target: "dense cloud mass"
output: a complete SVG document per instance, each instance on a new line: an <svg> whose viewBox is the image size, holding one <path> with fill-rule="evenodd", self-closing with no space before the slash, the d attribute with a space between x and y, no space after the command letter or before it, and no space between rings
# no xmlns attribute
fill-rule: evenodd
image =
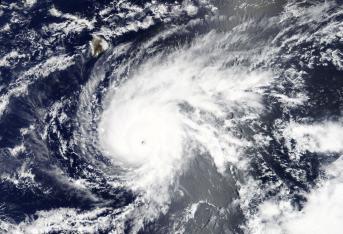
<svg viewBox="0 0 343 234"><path fill-rule="evenodd" d="M163 1L98 1L30 0L16 1L2 0L0 9L0 232L11 233L238 233L265 234L338 233L342 230L343 162L343 117L343 5L337 0L317 1L211 0Z"/></svg>

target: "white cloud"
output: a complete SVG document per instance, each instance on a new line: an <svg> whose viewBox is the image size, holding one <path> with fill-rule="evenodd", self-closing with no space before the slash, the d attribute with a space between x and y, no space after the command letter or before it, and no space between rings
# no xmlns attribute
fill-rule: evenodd
<svg viewBox="0 0 343 234"><path fill-rule="evenodd" d="M285 193L282 200L268 200L259 205L259 211L247 222L251 233L269 233L302 234L306 233L317 234L327 233L334 234L338 234L342 232L343 226L342 220L343 220L343 156L331 164L322 169L325 171L325 177L320 177L317 186L307 194L303 194L307 200L302 210L298 210L291 205ZM343 150L343 126L341 122L322 122L324 123L308 124L291 123L285 129L283 133L290 148L290 140L295 140L295 147L292 152L298 159L300 154L306 151L325 153L335 153L342 154ZM286 191L280 191L281 194Z"/></svg>
<svg viewBox="0 0 343 234"><path fill-rule="evenodd" d="M287 141L288 148L292 151L291 142L292 139L296 141L296 149L294 150L297 154L301 153L305 151L314 152L329 152L336 153L343 152L343 123L339 122L331 122L308 124L301 124L292 122L291 124L287 126L283 132L283 135Z"/></svg>
<svg viewBox="0 0 343 234"><path fill-rule="evenodd" d="M335 177L322 182L317 189L314 189L307 197L308 200L303 210L284 222L284 226L288 233L295 234L302 234L306 233L317 234L327 233L334 234L338 234L342 233L343 227L343 208L343 175L342 171L343 167L343 159L341 158L326 169L328 174L334 174Z"/></svg>
<svg viewBox="0 0 343 234"><path fill-rule="evenodd" d="M25 0L25 3L30 7L32 7L35 3L36 5L37 0Z"/></svg>
<svg viewBox="0 0 343 234"><path fill-rule="evenodd" d="M249 222L251 233L261 234L263 233L298 234L321 234L323 233L338 234L342 233L343 225L342 221L343 217L343 202L342 198L343 194L343 174L342 170L343 166L343 159L342 157L325 169L330 179L320 181L319 186L306 195L307 201L303 209L300 211L294 208L288 200L279 201L267 200L259 206L259 212Z"/></svg>
<svg viewBox="0 0 343 234"><path fill-rule="evenodd" d="M65 55L58 56L54 56L24 72L19 78L9 85L8 92L3 94L0 99L0 117L1 117L9 103L10 98L13 96L19 96L26 93L29 85L37 79L46 77L50 74L57 71L63 70L69 67L74 64L74 56L69 57ZM0 65L1 67L1 60Z"/></svg>
<svg viewBox="0 0 343 234"><path fill-rule="evenodd" d="M234 128L236 121L242 121L249 118L257 118L263 109L261 98L265 86L268 86L271 80L271 73L266 71L246 72L241 68L226 68L222 66L230 56L223 57L221 43L227 43L220 34L211 33L197 41L190 48L185 47L169 55L148 60L127 80L108 93L107 99L108 103L103 114L99 127L99 135L102 148L108 157L112 159L115 164L120 164L123 168L127 168L127 172L123 177L130 189L143 195L143 202L149 204L149 208L145 207L141 212L141 217L156 218L160 211L166 210L170 201L170 195L169 186L173 183L174 179L184 168L189 158L196 156L193 150L199 150L210 154L219 172L223 172L227 162L239 163L240 154L242 149L250 144L243 139L239 139L230 132L224 129L229 126ZM226 120L226 116L233 110L241 113L241 119Z"/></svg>

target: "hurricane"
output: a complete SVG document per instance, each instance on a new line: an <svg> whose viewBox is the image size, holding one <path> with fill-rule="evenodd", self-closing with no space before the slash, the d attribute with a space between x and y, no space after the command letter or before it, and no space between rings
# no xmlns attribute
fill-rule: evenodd
<svg viewBox="0 0 343 234"><path fill-rule="evenodd" d="M0 6L0 233L197 233L260 234L341 233L343 182L342 165L343 139L343 4L337 0L316 1L212 0L156 1L111 0L101 1L28 0L12 1L2 0Z"/></svg>

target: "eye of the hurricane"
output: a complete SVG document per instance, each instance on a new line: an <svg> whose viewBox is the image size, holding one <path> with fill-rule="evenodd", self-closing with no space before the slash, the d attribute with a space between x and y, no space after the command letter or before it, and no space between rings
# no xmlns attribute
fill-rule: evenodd
<svg viewBox="0 0 343 234"><path fill-rule="evenodd" d="M100 134L100 139L104 148L115 161L118 160L122 162L137 166L169 160L181 157L182 147L182 137L177 110L174 110L172 106L155 101L151 102L143 96L139 97L139 101L132 99L125 99L121 92L114 95L113 100L107 111L103 114L103 118L100 124L101 133Z"/></svg>

